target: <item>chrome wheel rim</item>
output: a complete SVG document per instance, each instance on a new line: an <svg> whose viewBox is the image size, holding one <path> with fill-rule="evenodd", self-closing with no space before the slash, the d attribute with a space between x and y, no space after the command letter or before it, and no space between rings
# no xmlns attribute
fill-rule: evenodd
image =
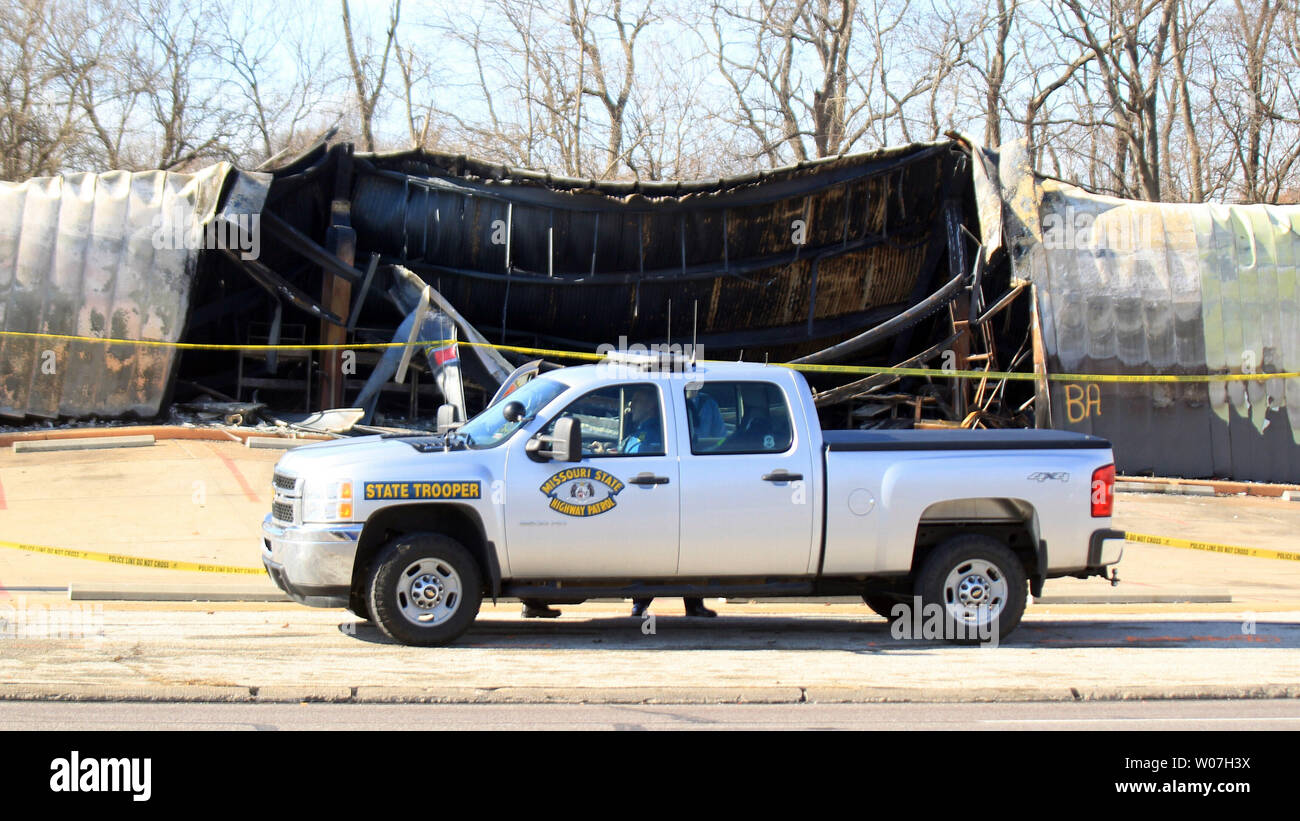
<svg viewBox="0 0 1300 821"><path fill-rule="evenodd" d="M995 564L978 558L958 563L949 573L944 583L943 592L946 611L951 618L968 625L977 626L987 625L995 621L1006 606L1009 592L1009 586L1003 573Z"/></svg>
<svg viewBox="0 0 1300 821"><path fill-rule="evenodd" d="M462 596L462 584L460 576L450 564L440 559L422 559L411 563L402 571L397 584L397 602L403 617L417 626L435 626L444 623L452 617L458 609Z"/></svg>

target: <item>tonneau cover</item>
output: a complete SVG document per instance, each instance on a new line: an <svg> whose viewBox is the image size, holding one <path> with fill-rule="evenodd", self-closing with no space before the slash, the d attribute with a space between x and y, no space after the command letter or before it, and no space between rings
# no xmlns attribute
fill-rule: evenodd
<svg viewBox="0 0 1300 821"><path fill-rule="evenodd" d="M877 431L835 430L823 431L823 437L828 449L834 451L954 450L1036 450L1059 449L1099 449L1112 447L1108 440L1090 435L1045 429L1025 429L981 430L885 430Z"/></svg>

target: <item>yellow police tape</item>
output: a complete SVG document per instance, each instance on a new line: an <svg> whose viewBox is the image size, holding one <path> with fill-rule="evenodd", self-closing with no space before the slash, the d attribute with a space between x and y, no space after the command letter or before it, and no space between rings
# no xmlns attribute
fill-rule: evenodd
<svg viewBox="0 0 1300 821"><path fill-rule="evenodd" d="M148 568L194 572L251 575L263 575L267 572L262 568L197 563L61 548L39 545L0 541L0 547L57 556Z"/></svg>
<svg viewBox="0 0 1300 821"><path fill-rule="evenodd" d="M1139 533L1125 532L1125 539L1130 542L1151 544L1204 551L1230 555L1296 561L1300 561L1300 552L1288 552L1196 541L1184 540Z"/></svg>
<svg viewBox="0 0 1300 821"><path fill-rule="evenodd" d="M304 344L218 344L173 342L157 340L134 340L73 335L0 330L0 336L49 340L167 348L179 350L232 351L308 350L317 351L391 348L396 347L440 347L454 343L469 347L483 347L531 356L598 361L605 359L603 354L446 339L379 343ZM946 378L1032 381L1041 377L1035 373L931 368L770 363L804 372L861 375L886 375ZM1186 383L1243 382L1300 378L1300 372L1189 374L1078 374L1062 373L1044 374L1042 378L1057 382L1150 383Z"/></svg>
<svg viewBox="0 0 1300 821"><path fill-rule="evenodd" d="M121 565L190 572L249 575L264 575L264 568L196 563L116 554L1 541L0 546L27 552L110 563ZM1147 534L1125 532L1124 537L1126 541L1197 550L1237 556L1295 561L1300 561L1300 552L1289 552L1177 539Z"/></svg>

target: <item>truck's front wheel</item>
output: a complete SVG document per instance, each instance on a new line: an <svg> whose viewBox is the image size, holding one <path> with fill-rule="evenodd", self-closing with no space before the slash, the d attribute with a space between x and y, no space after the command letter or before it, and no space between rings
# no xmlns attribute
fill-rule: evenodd
<svg viewBox="0 0 1300 821"><path fill-rule="evenodd" d="M436 646L450 643L467 630L477 616L482 598L481 573L475 560L459 542L442 534L419 533L400 536L384 546L373 563L366 590L370 613L383 633L405 645Z"/></svg>
<svg viewBox="0 0 1300 821"><path fill-rule="evenodd" d="M915 591L927 612L936 604L943 620L944 638L961 643L980 643L1000 641L1018 626L1027 603L1027 582L1022 562L1009 548L989 536L967 535L953 538L936 547L925 560L915 580ZM932 613L926 612L921 616L927 620Z"/></svg>

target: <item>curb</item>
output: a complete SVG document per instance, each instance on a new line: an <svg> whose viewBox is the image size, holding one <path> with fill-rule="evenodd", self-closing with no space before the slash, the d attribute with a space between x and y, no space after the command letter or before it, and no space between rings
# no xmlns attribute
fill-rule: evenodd
<svg viewBox="0 0 1300 821"><path fill-rule="evenodd" d="M1244 495L1292 500L1300 497L1300 485L1290 484L1275 484L1209 479L1153 478L1129 476L1116 476L1115 492L1164 493L1199 495Z"/></svg>
<svg viewBox="0 0 1300 821"><path fill-rule="evenodd" d="M155 443L155 437L151 435L119 435L104 437L86 437L15 441L11 446L13 453L33 453L67 451L92 450L133 447L152 447Z"/></svg>
<svg viewBox="0 0 1300 821"><path fill-rule="evenodd" d="M1231 603L1234 597L1227 591L1205 591L1194 593L1139 593L1047 595L1033 599L1033 605L1097 605L1120 604L1164 604L1187 603Z"/></svg>
<svg viewBox="0 0 1300 821"><path fill-rule="evenodd" d="M229 602L270 603L289 602L292 598L278 590L259 587L237 586L173 585L162 587L144 587L126 584L80 584L74 583L67 586L68 598L72 601L190 602Z"/></svg>
<svg viewBox="0 0 1300 821"><path fill-rule="evenodd" d="M509 687L495 688L440 687L428 688L365 686L307 686L165 685L153 687L25 684L7 686L0 691L0 701L194 703L252 703L453 704L712 704L961 703L1242 699L1300 699L1300 685L1193 685L1120 688L1097 686L1006 687L1002 688L914 688L843 686L582 688Z"/></svg>

